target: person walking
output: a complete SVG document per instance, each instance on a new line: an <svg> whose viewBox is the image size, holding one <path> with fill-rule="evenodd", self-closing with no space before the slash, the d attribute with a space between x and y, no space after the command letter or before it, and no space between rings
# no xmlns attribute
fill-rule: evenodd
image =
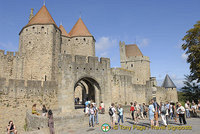
<svg viewBox="0 0 200 134"><path fill-rule="evenodd" d="M144 110L144 109L143 105L139 104L140 110L140 115L141 119L144 119L144 114L143 116Z"/></svg>
<svg viewBox="0 0 200 134"><path fill-rule="evenodd" d="M177 114L176 109L177 111L175 104L176 103L172 103L173 116L173 117L175 121L176 122L177 122L177 118L176 117Z"/></svg>
<svg viewBox="0 0 200 134"><path fill-rule="evenodd" d="M151 126L154 126L154 113L155 111L152 101L150 101L149 106L149 118Z"/></svg>
<svg viewBox="0 0 200 134"><path fill-rule="evenodd" d="M135 100L134 106L135 108L134 113L134 117L135 121L134 119L136 125L137 124L138 124L139 110L140 110L139 106Z"/></svg>
<svg viewBox="0 0 200 134"><path fill-rule="evenodd" d="M111 121L111 128L113 128L116 122L116 110L114 106L114 103L112 103L109 109L109 113Z"/></svg>
<svg viewBox="0 0 200 134"><path fill-rule="evenodd" d="M154 107L155 110L154 115L155 120L156 124L156 126L159 126L158 120L158 116L159 108L157 102L152 99L152 103Z"/></svg>
<svg viewBox="0 0 200 134"><path fill-rule="evenodd" d="M144 102L143 104L143 108L144 112L143 113L144 119L147 118L148 109L146 105L145 104Z"/></svg>
<svg viewBox="0 0 200 134"><path fill-rule="evenodd" d="M134 107L133 102L129 103L131 104L130 110L132 118L133 122L134 120L134 109L135 111Z"/></svg>
<svg viewBox="0 0 200 134"><path fill-rule="evenodd" d="M186 117L186 118L190 118L190 105L189 101L186 101L185 105Z"/></svg>
<svg viewBox="0 0 200 134"><path fill-rule="evenodd" d="M94 103L95 115L95 119L97 126L99 124L98 115L98 109L96 105L96 103Z"/></svg>
<svg viewBox="0 0 200 134"><path fill-rule="evenodd" d="M120 123L120 119L122 123L124 123L123 118L123 111L124 113L123 109L119 103L118 110L118 117L119 115L118 120L118 125Z"/></svg>
<svg viewBox="0 0 200 134"><path fill-rule="evenodd" d="M173 110L172 103L170 103L170 115L171 121L173 118Z"/></svg>
<svg viewBox="0 0 200 134"><path fill-rule="evenodd" d="M178 103L178 107L179 106L177 110L177 112L179 116L180 125L181 123L182 125L182 120L184 124L187 124L187 122L186 122L184 114L185 114L185 108L180 104L182 103Z"/></svg>
<svg viewBox="0 0 200 134"><path fill-rule="evenodd" d="M94 104L90 104L89 115L89 127L92 127L90 126L94 127L94 117L96 113L96 111L93 105Z"/></svg>
<svg viewBox="0 0 200 134"><path fill-rule="evenodd" d="M100 104L101 108L101 113L104 114L105 112L105 106L102 100Z"/></svg>
<svg viewBox="0 0 200 134"><path fill-rule="evenodd" d="M54 127L53 113L51 109L48 111L48 125L50 132L50 134L55 134Z"/></svg>
<svg viewBox="0 0 200 134"><path fill-rule="evenodd" d="M161 103L161 109L160 107L161 114L161 118L163 122L163 125L166 126L167 126L166 119L166 112L167 110L165 105L162 101Z"/></svg>

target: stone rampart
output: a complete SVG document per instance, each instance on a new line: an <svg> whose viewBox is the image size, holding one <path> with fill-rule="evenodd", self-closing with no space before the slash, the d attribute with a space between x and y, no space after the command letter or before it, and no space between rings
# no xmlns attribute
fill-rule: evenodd
<svg viewBox="0 0 200 134"><path fill-rule="evenodd" d="M7 80L4 78L0 78L0 90L1 94L7 95L7 97L16 98L25 98L34 96L37 97L50 96L55 97L57 92L57 85L55 81L39 81L27 80L29 81L14 79L9 79L7 83Z"/></svg>

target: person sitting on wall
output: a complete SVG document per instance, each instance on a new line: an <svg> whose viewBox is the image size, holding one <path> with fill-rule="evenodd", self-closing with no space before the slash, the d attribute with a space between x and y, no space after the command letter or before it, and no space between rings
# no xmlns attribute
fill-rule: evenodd
<svg viewBox="0 0 200 134"><path fill-rule="evenodd" d="M35 103L32 107L32 114L41 115L37 112L36 108L36 105Z"/></svg>
<svg viewBox="0 0 200 134"><path fill-rule="evenodd" d="M9 121L9 125L8 123L7 130L8 134L17 134L17 131L15 125L14 126L13 121Z"/></svg>

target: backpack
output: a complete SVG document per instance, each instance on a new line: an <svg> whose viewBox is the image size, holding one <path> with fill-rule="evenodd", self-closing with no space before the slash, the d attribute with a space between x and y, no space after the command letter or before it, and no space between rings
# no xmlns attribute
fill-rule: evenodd
<svg viewBox="0 0 200 134"><path fill-rule="evenodd" d="M113 115L113 111L111 106L109 109L109 115L112 116Z"/></svg>
<svg viewBox="0 0 200 134"><path fill-rule="evenodd" d="M165 115L166 114L166 110L167 110L165 106L161 106L161 113Z"/></svg>

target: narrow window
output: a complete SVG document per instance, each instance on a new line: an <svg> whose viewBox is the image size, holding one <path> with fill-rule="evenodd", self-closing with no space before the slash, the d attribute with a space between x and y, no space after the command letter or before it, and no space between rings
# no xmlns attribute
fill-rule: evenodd
<svg viewBox="0 0 200 134"><path fill-rule="evenodd" d="M131 67L133 67L133 64L131 64Z"/></svg>

